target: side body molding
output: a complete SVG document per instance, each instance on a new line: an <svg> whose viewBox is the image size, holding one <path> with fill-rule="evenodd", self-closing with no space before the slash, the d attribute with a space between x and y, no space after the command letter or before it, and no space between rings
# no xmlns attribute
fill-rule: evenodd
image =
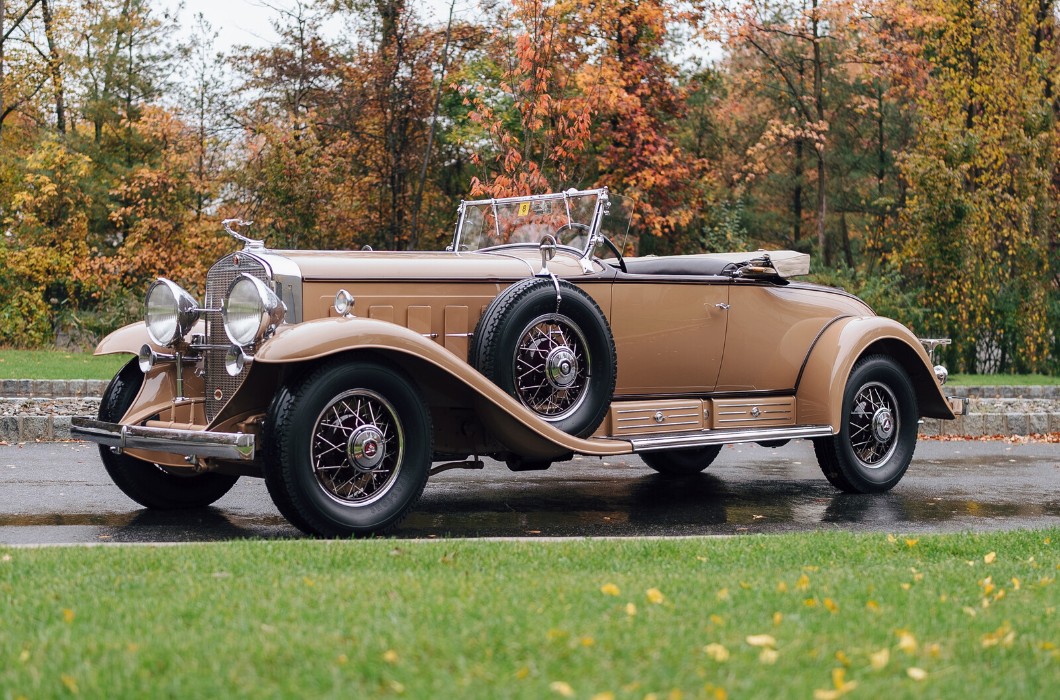
<svg viewBox="0 0 1060 700"><path fill-rule="evenodd" d="M634 450L631 442L624 440L596 438L581 439L568 434L542 420L474 369L468 363L437 343L411 330L385 321L357 317L320 319L279 328L273 337L261 345L254 357L254 363L279 364L313 360L352 350L370 350L382 354L397 354L413 358L449 375L463 384L474 394L481 409L477 411L481 419L509 448L530 459L557 459L573 453L600 456L630 454Z"/></svg>
<svg viewBox="0 0 1060 700"><path fill-rule="evenodd" d="M954 415L933 371L930 359L918 339L904 326L893 320L877 316L844 318L834 323L824 331L810 352L796 388L797 406L797 423L802 424L827 424L838 430L841 422L842 402L847 380L856 362L863 356L879 354L891 356L904 368L914 387L921 416L936 418L953 419Z"/></svg>

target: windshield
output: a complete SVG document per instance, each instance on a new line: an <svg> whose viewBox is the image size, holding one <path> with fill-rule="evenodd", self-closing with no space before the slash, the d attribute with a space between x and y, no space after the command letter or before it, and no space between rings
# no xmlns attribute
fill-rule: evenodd
<svg viewBox="0 0 1060 700"><path fill-rule="evenodd" d="M603 189L488 200L466 201L461 204L459 224L455 236L453 250L474 251L495 246L522 243L539 244L546 235L554 237L559 244L586 253L591 238L599 234L623 237L628 229L628 216L622 222L607 214L612 209L607 190ZM615 213L626 212L626 207L618 206Z"/></svg>

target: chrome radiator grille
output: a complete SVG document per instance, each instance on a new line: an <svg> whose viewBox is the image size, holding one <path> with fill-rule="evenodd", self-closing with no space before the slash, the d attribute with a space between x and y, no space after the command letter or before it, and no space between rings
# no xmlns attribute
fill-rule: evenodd
<svg viewBox="0 0 1060 700"><path fill-rule="evenodd" d="M244 381L249 370L249 366L235 376L230 376L225 368L226 349L232 344L225 332L220 310L205 313L206 321L207 342L212 348L206 351L204 360L205 400L205 412L208 420L212 421L228 402ZM205 301L206 308L219 310L230 285L240 274L247 273L267 283L271 281L263 263L245 252L238 252L221 258L208 272Z"/></svg>

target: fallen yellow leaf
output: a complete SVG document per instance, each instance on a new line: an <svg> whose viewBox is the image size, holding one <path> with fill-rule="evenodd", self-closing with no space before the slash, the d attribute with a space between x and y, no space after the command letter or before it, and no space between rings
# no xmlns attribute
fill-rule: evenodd
<svg viewBox="0 0 1060 700"><path fill-rule="evenodd" d="M772 665L777 661L779 654L775 649L767 648L763 648L759 656L759 661L764 664Z"/></svg>
<svg viewBox="0 0 1060 700"><path fill-rule="evenodd" d="M581 645L585 647L590 647L594 645L595 641L593 637L587 635L581 637L580 640Z"/></svg>
<svg viewBox="0 0 1060 700"><path fill-rule="evenodd" d="M397 652L392 649L388 649L382 656L383 660L387 663L392 664L396 664L399 659Z"/></svg>
<svg viewBox="0 0 1060 700"><path fill-rule="evenodd" d="M591 700L615 700L615 696L613 692L606 691L600 693L594 694L591 698Z"/></svg>
<svg viewBox="0 0 1060 700"><path fill-rule="evenodd" d="M918 644L915 637L912 634L905 630L900 630L895 633L899 636L898 648L910 655L915 654L918 648Z"/></svg>
<svg viewBox="0 0 1060 700"><path fill-rule="evenodd" d="M729 600L730 597L728 588L723 588L718 590L715 597L719 600Z"/></svg>
<svg viewBox="0 0 1060 700"><path fill-rule="evenodd" d="M837 605L833 600L829 598L825 598L823 602L824 606L832 613L836 613L839 609Z"/></svg>
<svg viewBox="0 0 1060 700"><path fill-rule="evenodd" d="M805 590L809 588L810 582L809 577L805 574L801 574L795 585L797 590Z"/></svg>
<svg viewBox="0 0 1060 700"><path fill-rule="evenodd" d="M61 674L60 678L64 686L68 689L70 693L75 695L79 694L79 689L76 680L71 676L67 674Z"/></svg>
<svg viewBox="0 0 1060 700"><path fill-rule="evenodd" d="M926 679L928 675L926 671L918 667L911 667L906 670L908 676L912 679L918 681L922 681Z"/></svg>
<svg viewBox="0 0 1060 700"><path fill-rule="evenodd" d="M917 545L919 541L919 539L913 539L909 538L911 539L905 539L905 543L907 547L911 548Z"/></svg>
<svg viewBox="0 0 1060 700"><path fill-rule="evenodd" d="M612 583L608 583L601 586L600 590L603 594L611 596L620 596L620 590L618 586Z"/></svg>
<svg viewBox="0 0 1060 700"><path fill-rule="evenodd" d="M523 680L530 676L530 670L528 666L524 666L516 671L515 676L518 680Z"/></svg>
<svg viewBox="0 0 1060 700"><path fill-rule="evenodd" d="M730 656L729 651L723 645L716 643L710 643L703 648L704 652L712 659L717 662L722 663L728 660Z"/></svg>
<svg viewBox="0 0 1060 700"><path fill-rule="evenodd" d="M871 611L875 612L879 611L880 607L878 603L874 600L868 600L866 603L866 608Z"/></svg>
<svg viewBox="0 0 1060 700"><path fill-rule="evenodd" d="M984 556L983 559L986 564L993 564L997 557L996 552L991 551Z"/></svg>
<svg viewBox="0 0 1060 700"><path fill-rule="evenodd" d="M66 608L63 611L63 616L64 622L68 623L68 624L73 622L75 618L75 613L72 609Z"/></svg>
<svg viewBox="0 0 1060 700"><path fill-rule="evenodd" d="M785 581L778 582L776 587L776 591L782 593L787 591L789 589Z"/></svg>
<svg viewBox="0 0 1060 700"><path fill-rule="evenodd" d="M871 653L869 657L870 661L870 665L873 670L881 670L888 665L890 658L890 649L884 648L876 652Z"/></svg>
<svg viewBox="0 0 1060 700"><path fill-rule="evenodd" d="M405 686L397 680L391 680L387 683L391 690L398 694L402 694L405 690Z"/></svg>
<svg viewBox="0 0 1060 700"><path fill-rule="evenodd" d="M574 697L574 692L570 684L562 681L555 681L549 684L550 689L556 693L565 697Z"/></svg>
<svg viewBox="0 0 1060 700"><path fill-rule="evenodd" d="M776 641L773 636L766 634L759 634L757 635L750 635L746 637L746 643L752 646L761 647L776 647Z"/></svg>
<svg viewBox="0 0 1060 700"><path fill-rule="evenodd" d="M655 588L651 588L646 591L646 596L649 602L656 604L660 604L666 599L659 589Z"/></svg>
<svg viewBox="0 0 1060 700"><path fill-rule="evenodd" d="M625 611L627 615L631 616L635 616L637 613L637 609L634 603L628 602L625 607Z"/></svg>
<svg viewBox="0 0 1060 700"><path fill-rule="evenodd" d="M783 620L783 614L779 612L774 612L772 618L773 623L775 626L781 624Z"/></svg>

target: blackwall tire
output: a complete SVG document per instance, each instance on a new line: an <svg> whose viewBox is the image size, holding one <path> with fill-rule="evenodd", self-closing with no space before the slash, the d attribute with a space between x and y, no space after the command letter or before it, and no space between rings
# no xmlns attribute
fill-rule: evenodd
<svg viewBox="0 0 1060 700"><path fill-rule="evenodd" d="M663 475L678 477L694 475L703 471L714 461L721 451L721 444L689 449L646 452L639 455L648 466Z"/></svg>
<svg viewBox="0 0 1060 700"><path fill-rule="evenodd" d="M146 508L164 510L195 508L208 506L223 497L236 483L238 476L214 473L184 475L171 472L157 465L123 454L116 454L108 447L100 445L99 450L104 467L116 485L130 498ZM119 422L139 392L144 376L138 366L138 361L134 358L122 368L108 386L102 399L98 414L100 421Z"/></svg>
<svg viewBox="0 0 1060 700"><path fill-rule="evenodd" d="M915 392L910 380L900 365L889 356L877 355L861 359L850 373L844 393L841 428L836 436L814 439L814 448L822 471L831 484L842 491L853 493L879 493L888 491L900 481L910 464L916 445L919 416Z"/></svg>
<svg viewBox="0 0 1060 700"><path fill-rule="evenodd" d="M398 525L418 500L427 481L433 449L430 414L413 383L398 369L379 363L338 358L321 365L281 389L269 407L263 431L266 486L278 509L290 522L307 534L324 538L359 537L385 533Z"/></svg>
<svg viewBox="0 0 1060 700"><path fill-rule="evenodd" d="M586 438L597 429L607 414L615 388L617 369L614 340L605 316L592 297L574 285L560 280L561 300L557 307L555 286L550 279L532 278L514 284L496 297L484 312L474 333L469 360L479 371L541 418L569 434Z"/></svg>

